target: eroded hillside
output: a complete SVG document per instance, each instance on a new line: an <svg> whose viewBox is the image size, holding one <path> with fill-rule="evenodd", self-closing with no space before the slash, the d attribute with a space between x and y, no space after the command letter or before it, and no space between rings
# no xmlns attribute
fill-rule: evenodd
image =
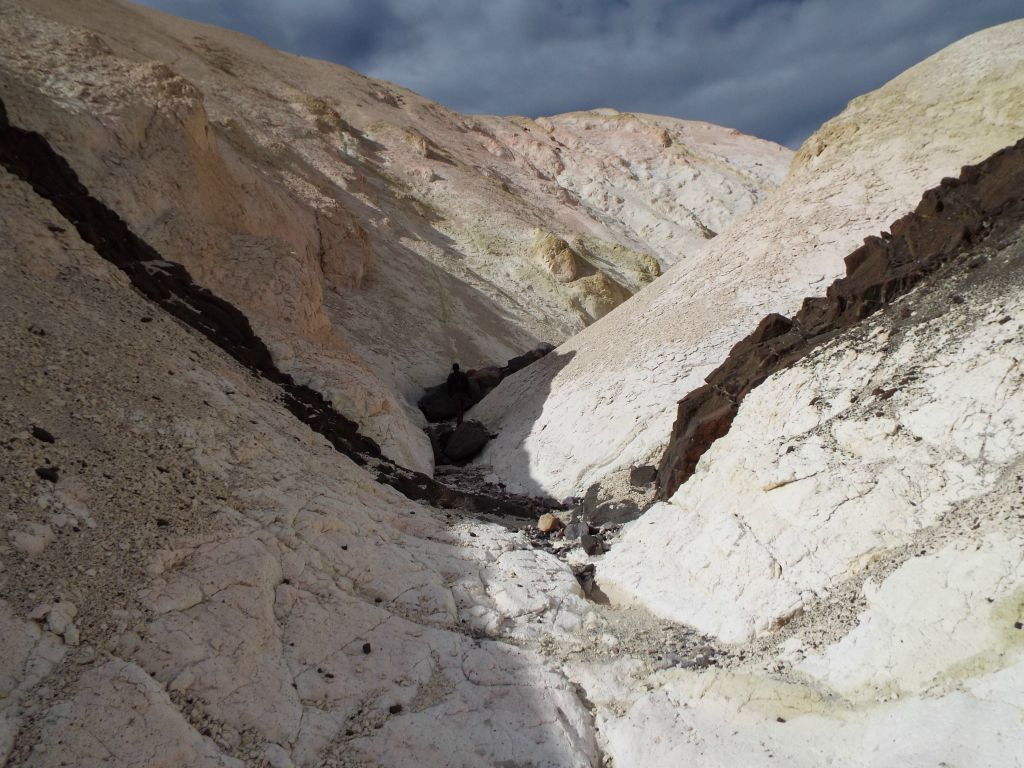
<svg viewBox="0 0 1024 768"><path fill-rule="evenodd" d="M476 409L477 416L501 434L483 456L507 482L560 497L582 492L591 484L633 465L658 462L674 419L676 401L695 389L760 318L770 312L792 315L805 297L818 294L843 271L843 258L861 242L913 208L925 189L1020 138L1024 130L1024 22L1014 22L967 37L911 69L878 90L855 99L842 114L825 124L801 149L786 180L777 193L704 249L697 263L680 263L628 304L572 338L556 354L506 381Z"/></svg>
<svg viewBox="0 0 1024 768"><path fill-rule="evenodd" d="M0 644L0 765L259 768L475 766L901 766L1024 767L1020 696L1024 680L1024 335L1024 144L1019 101L1024 25L1006 25L969 38L852 105L806 144L783 190L702 250L694 250L772 180L771 147L711 126L603 111L535 120L459 117L404 91L332 66L278 54L237 36L109 2L0 3L0 347ZM518 408L495 447L496 467L528 488L576 490L602 479L573 509L507 492L485 465L427 476L402 382L432 381L453 350L502 355L538 338L533 327L601 313L591 283L625 293L674 261L668 275L532 366L503 380L478 409ZM624 468L665 448L659 504L638 509L654 492L653 472L637 469L626 482L598 453L619 450ZM474 491L443 482L481 479ZM328 89L309 102L311 79Z"/></svg>
<svg viewBox="0 0 1024 768"><path fill-rule="evenodd" d="M430 471L431 453L414 400L455 359L471 367L502 362L543 342L558 343L613 308L675 261L690 259L709 237L752 207L784 174L792 153L778 146L706 124L608 111L541 119L462 116L401 88L328 64L279 53L245 36L184 21L116 0L4 2L0 6L0 89L13 123L48 137L95 194L162 253L247 314L281 368L324 394L380 444L387 455L413 469ZM539 234L562 242L579 268L571 275L555 272L533 246Z"/></svg>

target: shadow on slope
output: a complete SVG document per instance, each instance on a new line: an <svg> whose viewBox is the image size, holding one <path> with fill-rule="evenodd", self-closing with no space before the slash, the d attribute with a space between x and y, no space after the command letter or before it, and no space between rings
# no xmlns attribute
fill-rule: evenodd
<svg viewBox="0 0 1024 768"><path fill-rule="evenodd" d="M225 765L224 754L248 764L346 764L363 757L376 764L476 764L595 765L585 719L571 689L530 653L439 621L448 578L479 579L481 564L502 542L477 547L445 534L443 516L409 503L333 452L282 407L281 387L258 373L263 352L230 305L188 287L186 272L163 261L133 261L146 246L96 203L38 139L1 124L0 151L4 165L32 162L40 186L69 217L61 218L47 205L5 208L0 230L21 233L0 258L0 327L5 353L0 462L12 513L0 524L4 566L0 579L3 644L14 656L12 701L10 764ZM74 601L81 646L64 645L48 630L20 621L42 601ZM88 525L66 524L54 541L34 555L9 546L14 527L52 525L64 498ZM73 226L102 249L123 254L140 293L92 262L100 260L74 237ZM19 629L24 623L48 660L22 665ZM29 424L45 424L56 437L52 444L21 434ZM34 195L4 173L3 198ZM180 323L153 309L182 301ZM41 480L31 470L53 460L54 481Z"/></svg>

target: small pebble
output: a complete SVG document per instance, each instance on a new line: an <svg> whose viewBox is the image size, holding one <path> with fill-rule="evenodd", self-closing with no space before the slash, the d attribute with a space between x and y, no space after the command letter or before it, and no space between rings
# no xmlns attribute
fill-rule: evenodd
<svg viewBox="0 0 1024 768"><path fill-rule="evenodd" d="M31 433L33 437L43 442L51 444L55 442L55 438L49 431L37 426L32 426Z"/></svg>

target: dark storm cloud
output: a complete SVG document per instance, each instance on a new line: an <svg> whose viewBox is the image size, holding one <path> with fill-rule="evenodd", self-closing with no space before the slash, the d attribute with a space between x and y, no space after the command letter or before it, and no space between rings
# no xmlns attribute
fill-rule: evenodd
<svg viewBox="0 0 1024 768"><path fill-rule="evenodd" d="M961 36L1020 16L1020 0L689 0L175 0L146 0L149 5L194 19L241 30L288 51L339 62L370 75L391 80L463 112L538 115L603 106L711 121L795 146L853 97L872 89Z"/></svg>

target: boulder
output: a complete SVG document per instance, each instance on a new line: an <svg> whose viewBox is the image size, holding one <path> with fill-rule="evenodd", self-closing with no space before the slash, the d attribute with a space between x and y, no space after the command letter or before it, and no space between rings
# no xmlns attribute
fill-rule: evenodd
<svg viewBox="0 0 1024 768"><path fill-rule="evenodd" d="M444 446L444 453L453 462L467 461L480 452L489 440L490 435L485 426L476 421L465 421L453 431Z"/></svg>
<svg viewBox="0 0 1024 768"><path fill-rule="evenodd" d="M545 513L538 518L537 529L542 533L549 534L564 528L565 524L555 515L551 513Z"/></svg>
<svg viewBox="0 0 1024 768"><path fill-rule="evenodd" d="M577 518L567 525L565 529L564 536L567 540L576 540L590 533L590 527L588 523L581 519Z"/></svg>
<svg viewBox="0 0 1024 768"><path fill-rule="evenodd" d="M581 536L580 543L587 555L596 555L604 553L604 546L602 540L596 536L588 533Z"/></svg>
<svg viewBox="0 0 1024 768"><path fill-rule="evenodd" d="M500 370L503 378L521 370L529 365L545 356L554 350L554 346L548 343L541 343L540 345L522 355L517 356L507 361L506 365Z"/></svg>
<svg viewBox="0 0 1024 768"><path fill-rule="evenodd" d="M454 401L448 396L446 384L442 384L427 389L417 404L424 415L429 422L438 422L456 418L458 414L458 410Z"/></svg>
<svg viewBox="0 0 1024 768"><path fill-rule="evenodd" d="M503 378L502 369L497 366L487 366L482 368L470 371L467 374L471 382L475 384L480 390L484 394L498 385Z"/></svg>
<svg viewBox="0 0 1024 768"><path fill-rule="evenodd" d="M430 425L425 430L430 440L435 466L442 465L448 463L448 459L444 452L444 446L450 437L453 430L448 425Z"/></svg>

